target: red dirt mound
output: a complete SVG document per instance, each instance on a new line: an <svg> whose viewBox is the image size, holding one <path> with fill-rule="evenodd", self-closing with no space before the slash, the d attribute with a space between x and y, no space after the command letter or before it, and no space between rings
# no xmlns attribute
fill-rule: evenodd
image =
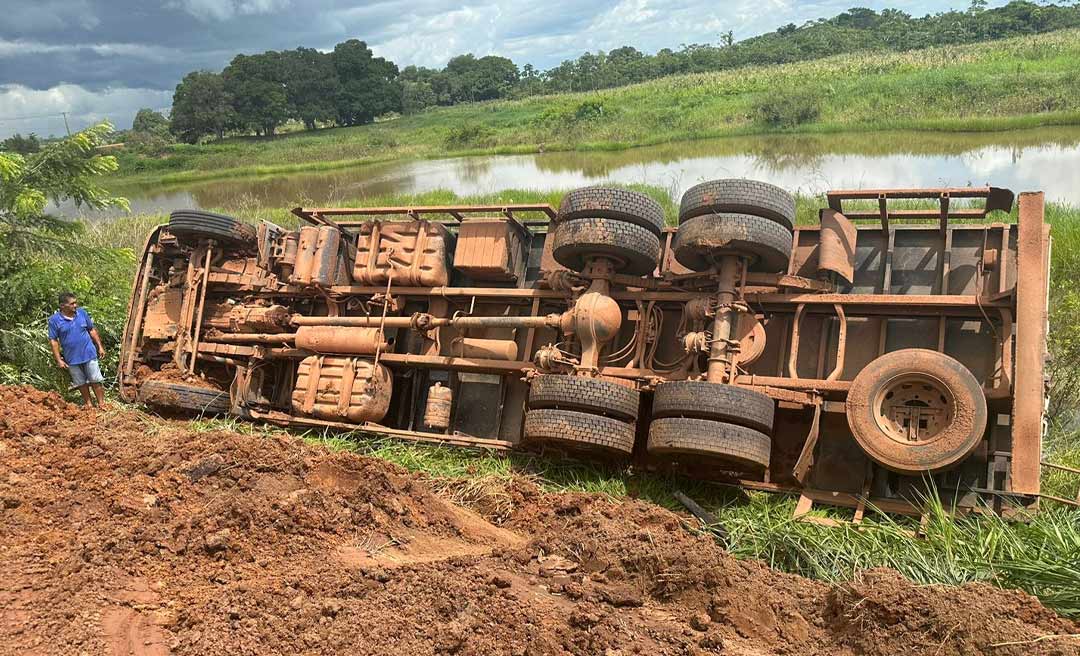
<svg viewBox="0 0 1080 656"><path fill-rule="evenodd" d="M677 515L642 502L619 503L591 495L546 495L527 483L514 491L512 512L500 505L499 527L435 494L423 480L383 461L321 450L296 439L194 431L186 423L161 421L130 410L87 411L67 404L57 396L23 388L0 388L0 654L105 654L117 656L179 654L752 654L1077 654L1077 641L1037 637L1078 632L1078 627L1054 615L1029 596L982 586L916 587L890 571L869 571L852 583L834 588L731 558L709 538L688 533Z"/></svg>

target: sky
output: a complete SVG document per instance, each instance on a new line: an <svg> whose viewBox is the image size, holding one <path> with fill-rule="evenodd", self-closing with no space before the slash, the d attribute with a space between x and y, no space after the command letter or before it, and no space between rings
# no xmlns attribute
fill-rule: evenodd
<svg viewBox="0 0 1080 656"><path fill-rule="evenodd" d="M816 0L808 3L791 0L490 0L475 2L444 0L158 0L0 0L0 138L33 132L43 136L64 134L64 111L72 132L106 117L119 128L128 128L139 107L168 110L175 86L186 73L198 69L219 71L237 54L307 47L328 51L338 42L353 38L365 40L377 56L387 57L402 67L412 64L441 68L451 56L468 52L478 55L497 54L543 70L588 51L609 50L626 44L648 53L692 43L715 43L730 29L737 41L776 29L780 25L833 16L852 6L893 7L917 16L967 6L967 0Z"/></svg>

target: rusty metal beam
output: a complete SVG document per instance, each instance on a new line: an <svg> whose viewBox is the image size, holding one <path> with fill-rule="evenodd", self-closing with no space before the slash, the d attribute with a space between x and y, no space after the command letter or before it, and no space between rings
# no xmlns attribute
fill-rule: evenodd
<svg viewBox="0 0 1080 656"><path fill-rule="evenodd" d="M736 378L735 383L743 385L772 387L788 389L824 392L847 392L851 385L851 381L802 378L779 377L751 375L740 375Z"/></svg>
<svg viewBox="0 0 1080 656"><path fill-rule="evenodd" d="M804 303L809 306L832 305L862 306L852 314L857 317L860 309L872 314L874 307L893 310L903 309L905 313L920 312L938 314L944 311L957 311L963 316L980 314L983 309L1012 306L1007 298L980 301L975 295L846 294L824 293L786 293L749 291L746 296L752 303L790 305ZM556 290L533 288L430 287L397 287L394 294L400 297L471 297L507 300L529 300L537 298L564 300L564 295ZM613 290L610 297L622 301L659 301L682 302L701 297L703 293L668 290ZM330 288L331 294L346 295L370 295L385 292L384 287L360 286L335 286Z"/></svg>
<svg viewBox="0 0 1080 656"><path fill-rule="evenodd" d="M424 368L447 369L477 373L518 374L529 369L535 368L534 363L527 361L512 361L444 356L389 353L383 353L380 358L381 362L390 366L398 366Z"/></svg>
<svg viewBox="0 0 1080 656"><path fill-rule="evenodd" d="M504 451L513 448L513 443L508 441L476 437L460 434L445 435L389 428L375 423L354 424L322 420L306 417L302 417L281 412L265 412L249 408L248 413L255 418L281 424L292 424L315 427L332 428L348 431L358 431L385 435L410 441Z"/></svg>
<svg viewBox="0 0 1080 656"><path fill-rule="evenodd" d="M793 294L771 293L747 293L747 300L764 305L775 304L818 306L830 306L841 305L846 308L853 306L872 306L887 307L896 310L916 307L921 308L932 308L935 314L945 309L970 309L1008 307L1010 303L1001 300L994 302L984 300L980 301L976 295L923 295L901 294L861 294L801 293Z"/></svg>
<svg viewBox="0 0 1080 656"><path fill-rule="evenodd" d="M887 214L889 219L942 219L943 213L941 209L927 209L925 210L889 210ZM969 219L980 219L986 216L986 211L979 209L946 209L945 214L946 218ZM854 220L882 219L880 210L874 211L845 210L842 214L849 219ZM940 229L940 225L932 227Z"/></svg>
<svg viewBox="0 0 1080 656"><path fill-rule="evenodd" d="M1010 190L986 186L953 188L834 190L827 192L829 207L844 214L850 220L876 219L880 221L884 231L889 229L891 220L916 219L935 219L939 221L938 229L945 231L949 219L982 219L991 211L1011 211L1014 195ZM888 200L938 200L938 208L894 210L888 209ZM843 200L877 200L878 210L843 210ZM952 198L970 199L979 198L986 199L982 208L952 208L950 202Z"/></svg>
<svg viewBox="0 0 1080 656"><path fill-rule="evenodd" d="M416 219L426 214L442 214L449 215L460 221L463 214L500 214L512 217L513 212L540 212L553 219L557 213L549 204L509 204L507 205L458 205L436 206L393 206L358 208L312 208L298 207L293 209L292 213L303 220L316 224L320 223L317 217L336 216L404 216ZM335 224L342 227L355 227L361 222L347 221L340 221Z"/></svg>
<svg viewBox="0 0 1080 656"><path fill-rule="evenodd" d="M1049 226L1044 223L1044 195L1039 192L1020 194L1017 245L1016 349L1014 393L1012 424L1012 492L1037 495L1040 491L1040 467L1044 398L1044 370L1046 353L1049 235Z"/></svg>

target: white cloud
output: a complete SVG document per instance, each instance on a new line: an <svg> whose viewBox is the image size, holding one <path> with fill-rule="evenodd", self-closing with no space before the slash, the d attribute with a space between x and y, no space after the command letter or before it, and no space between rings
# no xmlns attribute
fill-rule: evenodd
<svg viewBox="0 0 1080 656"><path fill-rule="evenodd" d="M33 132L43 136L64 134L65 128L61 112L67 112L68 123L73 133L101 120L110 120L119 130L128 128L138 108L147 107L159 110L170 106L173 91L129 88L112 88L93 92L77 85L63 84L44 90L36 90L20 85L0 85L0 139L18 132L24 134Z"/></svg>
<svg viewBox="0 0 1080 656"><path fill-rule="evenodd" d="M167 7L182 9L198 19L205 21L213 20L222 21L228 20L238 16L246 16L273 13L287 8L291 5L291 0L174 0L166 5Z"/></svg>

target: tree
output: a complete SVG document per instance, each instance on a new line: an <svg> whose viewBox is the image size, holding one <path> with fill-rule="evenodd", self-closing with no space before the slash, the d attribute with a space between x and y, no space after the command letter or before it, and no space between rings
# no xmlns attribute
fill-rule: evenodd
<svg viewBox="0 0 1080 656"><path fill-rule="evenodd" d="M143 155L156 157L164 154L173 141L168 119L160 113L148 108L143 108L138 111L133 121L132 128L124 137L125 147Z"/></svg>
<svg viewBox="0 0 1080 656"><path fill-rule="evenodd" d="M519 79L519 72L517 67L510 59L496 56L487 56L477 59L471 53L451 58L444 70L449 82L451 98L453 102L481 101L506 97Z"/></svg>
<svg viewBox="0 0 1080 656"><path fill-rule="evenodd" d="M141 108L135 115L132 126L132 131L156 134L168 133L169 129L169 120L161 113L148 108Z"/></svg>
<svg viewBox="0 0 1080 656"><path fill-rule="evenodd" d="M413 114L418 113L424 109L436 104L437 98L431 86L428 82L420 81L406 81L402 83L402 113L407 114Z"/></svg>
<svg viewBox="0 0 1080 656"><path fill-rule="evenodd" d="M197 143L203 136L216 135L219 140L223 138L225 130L234 123L234 112L232 108L232 100L225 88L224 81L221 75L207 71L196 71L186 75L177 87L174 93L171 114L170 132L186 143Z"/></svg>
<svg viewBox="0 0 1080 656"><path fill-rule="evenodd" d="M258 134L272 136L278 126L288 118L289 110L285 87L286 76L283 65L283 59L280 53L270 51L257 55L237 55L222 72L225 89L231 97L236 123L241 129L252 130Z"/></svg>
<svg viewBox="0 0 1080 656"><path fill-rule="evenodd" d="M104 364L107 368L116 362L116 334L125 314L131 255L118 249L91 249L82 237L84 224L46 214L48 201L73 201L75 205L99 209L110 207L127 208L127 200L113 196L98 184L99 177L117 169L116 157L98 154L97 147L107 143L113 129L109 123L102 123L42 147L41 152L25 155L0 151L0 308L0 382L36 384L63 391L67 388L65 377L52 366L44 337L44 320L55 305L56 293L65 288L86 296L108 347L109 358Z"/></svg>
<svg viewBox="0 0 1080 656"><path fill-rule="evenodd" d="M340 89L340 81L330 56L310 48L299 48L280 53L283 68L288 117L304 122L305 129L314 129L317 122L332 121L336 116L335 98Z"/></svg>
<svg viewBox="0 0 1080 656"><path fill-rule="evenodd" d="M37 152L41 149L40 141L35 133L31 133L25 137L17 133L0 143L0 151L8 151L25 155Z"/></svg>
<svg viewBox="0 0 1080 656"><path fill-rule="evenodd" d="M352 39L336 45L331 58L341 84L336 99L336 109L339 122L345 125L357 125L372 122L375 117L394 111L402 111L402 89L397 79L399 71L394 63L380 57L375 57L364 41Z"/></svg>

